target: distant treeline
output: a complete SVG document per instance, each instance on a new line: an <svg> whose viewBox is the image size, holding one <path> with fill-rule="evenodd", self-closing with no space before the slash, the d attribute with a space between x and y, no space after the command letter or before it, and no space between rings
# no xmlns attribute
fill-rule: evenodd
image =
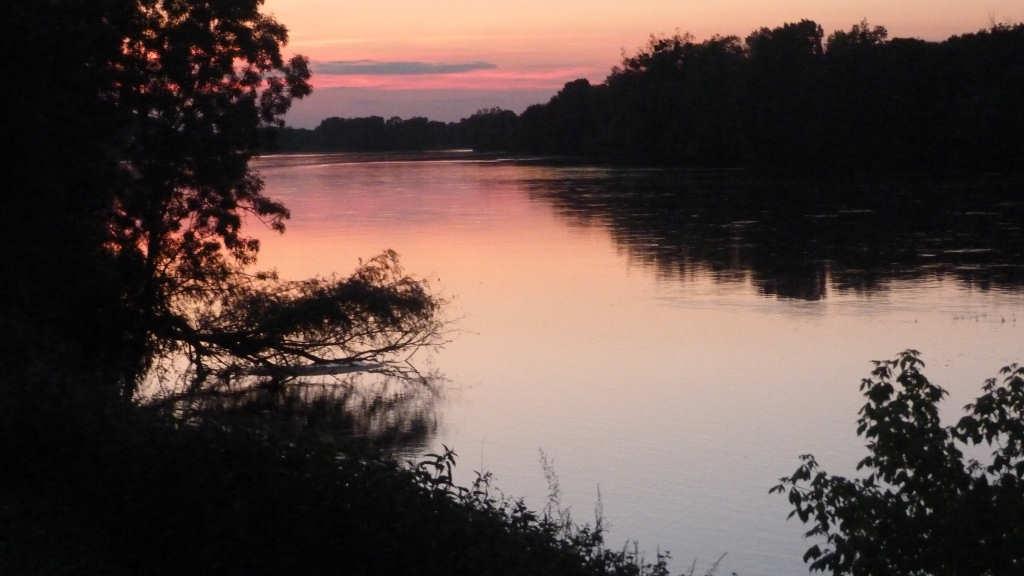
<svg viewBox="0 0 1024 576"><path fill-rule="evenodd" d="M420 117L405 119L394 117L388 119L378 116L355 118L330 117L324 120L314 130L285 127L268 129L265 147L272 150L287 151L322 151L331 150L354 151L427 150L459 148L470 148L482 150L509 150L516 146L514 140L520 126L520 118L512 111L494 108L482 110L456 123L447 123Z"/></svg>
<svg viewBox="0 0 1024 576"><path fill-rule="evenodd" d="M459 147L527 153L579 156L603 161L706 166L763 165L775 167L950 168L1005 170L1024 165L1024 24L1002 25L936 42L905 38L889 39L885 28L863 22L824 38L822 26L808 19L774 28L760 28L745 38L716 36L699 43L688 35L652 37L647 46L614 68L603 84L594 85L583 79L568 82L548 103L531 106L520 115L502 109L486 109L456 123L394 118L325 119L315 130L284 128L270 134L271 147L282 151L427 149Z"/></svg>

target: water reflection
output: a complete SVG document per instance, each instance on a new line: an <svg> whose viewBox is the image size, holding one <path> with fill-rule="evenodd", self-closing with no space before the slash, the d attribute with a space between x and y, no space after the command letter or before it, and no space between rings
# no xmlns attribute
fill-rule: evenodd
<svg viewBox="0 0 1024 576"><path fill-rule="evenodd" d="M993 178L941 182L907 178L855 185L841 182L763 180L740 173L594 169L579 168L548 173L526 183L533 199L547 202L573 225L606 227L631 258L676 279L707 275L722 283L751 281L761 295L808 300L825 299L831 290L867 294L887 290L893 280L952 277L965 284L985 290L1019 288L1024 282L1024 204L1020 182Z"/></svg>
<svg viewBox="0 0 1024 576"><path fill-rule="evenodd" d="M431 362L447 379L429 450L443 443L460 451L459 482L471 483L474 469L492 471L502 489L542 508L549 490L537 458L539 447L555 460L565 501L581 514L592 509L599 484L614 543L636 537L647 550L670 548L681 572L693 560L729 552L720 572L751 576L805 573L803 527L786 521L789 506L766 492L774 480L793 471L798 453L817 453L826 466L852 474L863 453L853 427L862 400L856 386L875 360L912 346L925 352L929 377L950 390L951 411L976 397L978 385L998 367L1020 359L1024 289L1012 265L1021 263L1018 189L994 181L950 207L958 218L918 206L954 183L887 182L871 187L881 199L866 203L855 186L788 183L758 184L742 174L694 174L530 164L508 161L359 162L343 155L292 161L261 159L268 193L293 210L286 235L264 234L260 263L289 279L352 270L360 258L393 247L410 273L426 277L447 298L459 332ZM885 190L906 190L900 200L884 201Z"/></svg>
<svg viewBox="0 0 1024 576"><path fill-rule="evenodd" d="M344 376L328 375L262 379L251 377L233 383L200 391L164 392L149 399L148 404L155 408L172 411L181 421L214 421L223 426L248 429L282 439L289 439L306 435L315 435L319 441L347 442L350 438L362 439L379 448L401 455L417 454L427 447L437 430L438 402L441 398L440 377L435 373L416 380L367 374L351 374Z"/></svg>

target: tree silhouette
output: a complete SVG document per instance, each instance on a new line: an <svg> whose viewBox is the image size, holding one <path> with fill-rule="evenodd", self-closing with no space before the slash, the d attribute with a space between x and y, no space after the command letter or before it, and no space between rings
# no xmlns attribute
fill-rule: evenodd
<svg viewBox="0 0 1024 576"><path fill-rule="evenodd" d="M853 25L849 31L837 30L827 38L826 49L828 54L833 57L851 53L860 50L868 50L884 43L888 37L888 30L883 26L871 26L865 18L860 23Z"/></svg>
<svg viewBox="0 0 1024 576"><path fill-rule="evenodd" d="M64 371L72 379L102 371L93 386L106 386L123 401L130 400L155 357L183 352L196 363L194 386L203 386L219 367L221 376L259 369L264 373L289 373L311 364L371 362L381 370L389 359L436 341L438 303L420 283L403 275L393 252L367 262L354 276L284 283L271 274L250 273L260 244L242 230L247 217L282 232L289 211L264 193L262 179L248 166L267 126L281 126L292 101L310 94L308 61L300 55L286 60L280 51L288 39L285 27L261 12L262 0L135 0L131 2L64 0L15 6L23 40L56 67L65 59L83 53L86 63L66 81L43 66L25 66L27 77L38 81L43 98L18 101L30 122L16 123L12 134L41 144L22 151L29 183L14 197L29 223L16 235L39 237L37 227L48 230L17 277L10 322L31 335L25 347L73 348L80 364L32 369L34 375ZM66 255L75 274L64 280L57 266L30 263L37 259L51 264L56 254ZM96 309L65 303L69 295L97 296ZM45 318L48 309L55 310L45 322L19 312L29 310ZM34 293L35 284L59 287L45 294ZM25 356L45 359L38 348ZM100 326L102 338L89 337Z"/></svg>
<svg viewBox="0 0 1024 576"><path fill-rule="evenodd" d="M800 467L771 491L787 494L794 515L811 527L806 535L825 539L823 545L813 544L803 556L812 570L829 571L838 575L897 574L954 574L995 575L1019 573L1024 566L1024 471L1024 367L1013 365L1001 369L1001 380L990 379L983 385L983 394L965 408L966 414L955 426L945 426L940 422L938 404L947 392L928 381L921 370L924 366L917 351L907 350L893 360L876 362L870 378L862 380L861 389L867 401L861 409L856 433L866 439L869 453L856 467L867 474L857 480L826 474L811 455L803 455ZM964 448L984 444L994 449L987 464L965 457Z"/></svg>

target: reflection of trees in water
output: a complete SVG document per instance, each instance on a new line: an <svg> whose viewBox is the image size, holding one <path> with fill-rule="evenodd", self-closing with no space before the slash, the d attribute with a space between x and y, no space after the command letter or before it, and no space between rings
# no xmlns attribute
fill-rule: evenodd
<svg viewBox="0 0 1024 576"><path fill-rule="evenodd" d="M954 181L903 178L861 183L807 180L764 180L742 172L564 169L530 182L531 196L547 202L573 225L605 227L631 258L661 274L682 280L703 275L722 283L749 280L764 295L813 300L825 298L829 289L867 293L882 291L894 280L948 277L982 289L1015 289L1024 284L1024 202L1019 181L997 178Z"/></svg>
<svg viewBox="0 0 1024 576"><path fill-rule="evenodd" d="M427 292L426 283L404 275L393 251L362 263L350 277L287 282L254 275L223 290L210 290L177 303L182 317L190 319L197 329L186 328L184 343L170 340L152 348L144 387L137 396L145 405L166 411L182 422L211 421L223 426L248 428L286 437L309 433L338 440L347 437L362 437L380 446L395 447L423 444L434 430L433 397L439 375L421 372L414 363L417 352L444 344L444 322L439 314L443 301Z"/></svg>
<svg viewBox="0 0 1024 576"><path fill-rule="evenodd" d="M249 429L274 437L293 439L305 435L314 435L319 442L329 439L342 442L349 438L361 438L385 449L412 449L425 446L436 431L440 376L428 375L416 380L384 375L358 374L270 378L252 377L245 381L235 381L232 385L205 389L201 392L165 393L150 399L150 406L171 412L182 422L213 421L225 426Z"/></svg>

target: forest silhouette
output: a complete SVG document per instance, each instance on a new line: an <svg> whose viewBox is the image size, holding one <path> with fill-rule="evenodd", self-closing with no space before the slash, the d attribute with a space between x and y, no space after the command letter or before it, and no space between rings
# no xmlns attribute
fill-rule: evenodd
<svg viewBox="0 0 1024 576"><path fill-rule="evenodd" d="M772 28L759 28L744 38L717 35L701 42L688 35L652 37L646 47L624 58L599 85L582 78L568 83L547 103L531 106L522 113L486 108L458 122L445 123L419 118L326 118L314 130L285 128L268 132L266 146L277 151L320 150L379 150L459 148L580 157L608 162L693 166L755 166L780 171L852 169L1009 170L1024 165L1024 116L1021 112L1024 90L1024 24L1002 25L936 42L910 38L890 38L886 29L864 21L825 37L821 26L809 19Z"/></svg>

